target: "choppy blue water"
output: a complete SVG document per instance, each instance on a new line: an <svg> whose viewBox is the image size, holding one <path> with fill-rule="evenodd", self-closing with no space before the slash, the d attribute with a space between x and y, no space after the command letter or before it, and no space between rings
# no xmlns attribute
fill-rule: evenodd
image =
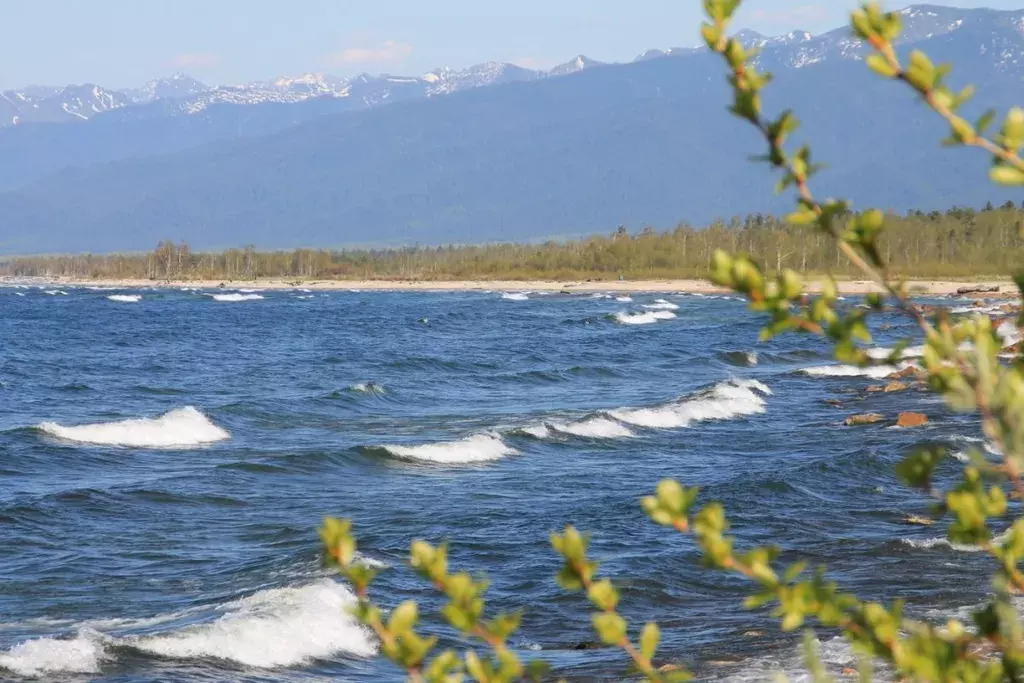
<svg viewBox="0 0 1024 683"><path fill-rule="evenodd" d="M772 669L800 667L796 636L782 634L768 615L742 610L743 583L699 568L693 544L647 522L637 503L664 476L703 486L706 498L725 502L740 546L773 540L791 557L829 563L836 580L865 597L904 595L915 613L946 616L985 597L985 559L939 542L943 529L906 526L904 516L924 513L928 502L897 484L891 469L907 449L923 441L949 442L962 449L980 432L976 423L950 414L927 393L865 394L871 378L803 372L831 364L827 345L795 335L757 345L760 321L735 299L633 294L633 302L607 297L483 293L237 292L220 300L204 292L0 289L0 679L125 681L393 681L399 677L344 611L352 594L321 565L316 529L324 514L354 517L366 561L388 565L373 590L386 606L411 597L439 604L403 564L410 539L451 540L452 565L490 575L492 610L526 607L519 648L548 659L570 680L621 679L627 668L616 651L572 649L593 638L583 598L561 593L552 581L559 564L547 536L568 522L593 532L593 553L623 587L623 611L634 619L655 618L663 625L663 660L686 662L704 679L765 680ZM921 410L933 419L923 430L840 426L850 412ZM850 656L825 632L826 657L838 667ZM884 319L883 343L910 331L896 318Z"/></svg>

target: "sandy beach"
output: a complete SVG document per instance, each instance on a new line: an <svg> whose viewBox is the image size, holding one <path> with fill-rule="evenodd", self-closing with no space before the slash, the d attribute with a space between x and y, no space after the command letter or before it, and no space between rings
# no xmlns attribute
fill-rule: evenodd
<svg viewBox="0 0 1024 683"><path fill-rule="evenodd" d="M241 288L262 289L358 290L377 291L558 291L587 293L594 292L651 292L722 293L726 291L707 280L696 279L666 280L522 281L497 281L481 280L459 281L393 280L319 280L263 279L244 281L204 280L166 281L135 279L86 279L55 277L31 279L0 278L0 285L17 283L42 284L64 287L86 286L119 289L161 288L237 289ZM993 298L1017 297L1017 290L1011 280L992 280L981 281L917 280L909 282L914 294L949 295L964 287L999 288L998 292L987 294ZM861 294L878 290L872 282L861 280L847 280L837 282L841 294ZM814 292L821 288L813 281L807 290Z"/></svg>

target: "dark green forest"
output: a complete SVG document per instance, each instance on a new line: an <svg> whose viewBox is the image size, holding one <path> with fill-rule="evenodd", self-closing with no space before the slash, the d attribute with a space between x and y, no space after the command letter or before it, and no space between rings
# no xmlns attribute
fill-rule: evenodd
<svg viewBox="0 0 1024 683"><path fill-rule="evenodd" d="M648 226L634 233L622 226L610 235L539 244L505 243L383 249L260 251L251 246L214 253L193 252L185 242L163 241L151 252L138 254L44 256L13 258L0 263L0 274L11 276L65 276L85 278L133 278L158 280L251 280L259 278L424 280L501 279L614 279L620 275L629 279L684 278L703 277L715 249L754 254L770 272L787 266L805 272L854 275L834 243L818 231L787 224L774 216L757 215L716 222L700 230L686 224L660 231ZM960 277L1008 275L1024 263L1024 207L1009 202L999 207L987 206L981 210L959 207L943 212L912 211L905 215L889 215L881 246L886 260L901 274L911 277Z"/></svg>

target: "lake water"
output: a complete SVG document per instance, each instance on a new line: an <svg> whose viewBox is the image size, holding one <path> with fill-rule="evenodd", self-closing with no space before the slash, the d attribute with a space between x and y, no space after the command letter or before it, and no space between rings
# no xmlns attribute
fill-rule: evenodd
<svg viewBox="0 0 1024 683"><path fill-rule="evenodd" d="M734 298L633 294L631 302L600 295L452 293L117 291L23 287L0 289L0 678L72 681L392 681L401 678L344 610L353 594L322 564L316 530L324 514L354 518L365 561L386 566L373 590L385 607L416 597L430 610L440 604L403 563L410 539L451 540L452 565L491 577L490 610L527 608L516 644L525 657L542 656L569 680L621 680L628 670L620 652L575 647L594 639L584 598L560 592L552 578L560 565L547 536L569 522L593 533L592 553L623 588L622 611L633 620L656 618L664 631L661 661L684 661L704 680L768 680L773 669L800 670L799 635L783 634L767 613L743 610L744 583L700 568L693 542L647 522L637 502L665 476L704 486L704 498L724 501L740 547L774 540L788 558L828 564L836 581L865 598L907 597L911 613L942 620L985 599L987 560L943 542L944 529L905 525L907 514L925 514L928 501L897 483L892 467L915 443L943 441L962 451L981 435L977 422L950 413L928 392L864 393L875 380L832 365L828 345L809 337L788 336L767 344L756 343L761 321ZM874 411L893 417L902 408L926 412L933 421L922 429L841 426L850 413ZM853 660L834 634L820 633L827 661L838 668ZM897 317L884 315L883 345L912 330ZM942 482L956 475L958 462L941 466Z"/></svg>

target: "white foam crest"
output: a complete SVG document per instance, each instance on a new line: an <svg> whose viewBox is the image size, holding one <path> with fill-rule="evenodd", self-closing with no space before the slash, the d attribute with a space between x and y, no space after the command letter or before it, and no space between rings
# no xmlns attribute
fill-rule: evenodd
<svg viewBox="0 0 1024 683"><path fill-rule="evenodd" d="M367 657L376 653L375 640L352 617L349 611L355 602L354 595L345 586L329 579L301 586L267 589L217 607L220 616L214 621L146 636L116 636L103 633L95 629L141 629L179 620L196 609L139 620L115 619L82 622L73 638L42 638L25 641L0 654L0 667L25 676L59 673L97 673L102 662L109 658L104 646L125 646L164 657L188 659L206 657L233 661L251 667L270 668L300 665L341 652ZM388 566L379 560L358 556L357 561L375 567Z"/></svg>
<svg viewBox="0 0 1024 683"><path fill-rule="evenodd" d="M224 302L236 302L265 299L262 295L253 293L244 294L243 293L229 293L225 294L209 294L215 301Z"/></svg>
<svg viewBox="0 0 1024 683"><path fill-rule="evenodd" d="M366 382L364 383L357 383L350 386L349 389L356 392L363 393L368 393L381 394L386 393L383 386L374 382Z"/></svg>
<svg viewBox="0 0 1024 683"><path fill-rule="evenodd" d="M634 436L633 432L620 423L606 417L596 416L576 422L563 423L553 422L549 424L549 428L557 432L579 437L607 439L626 438Z"/></svg>
<svg viewBox="0 0 1024 683"><path fill-rule="evenodd" d="M552 434L551 428L544 424L534 425L519 428L515 430L521 433L537 439L544 439L549 438Z"/></svg>
<svg viewBox="0 0 1024 683"><path fill-rule="evenodd" d="M141 295L110 295L105 298L111 301L115 302L128 303L137 303L141 301L142 297Z"/></svg>
<svg viewBox="0 0 1024 683"><path fill-rule="evenodd" d="M982 306L961 306L950 309L950 313L955 314L962 314L981 313L986 314L1003 312L1003 304L992 304L994 305Z"/></svg>
<svg viewBox="0 0 1024 683"><path fill-rule="evenodd" d="M779 680L778 674L782 674L788 683L813 683L813 676L807 671L803 649L799 647L787 653L757 657L736 664L736 670L719 680L731 683L761 683L765 681ZM856 666L856 657L846 640L842 637L835 637L823 642L817 639L820 658L822 662L831 673L837 674L844 668Z"/></svg>
<svg viewBox="0 0 1024 683"><path fill-rule="evenodd" d="M461 440L412 446L389 445L382 447L397 457L420 461L444 464L457 464L493 461L508 455L516 454L518 452L506 444L499 435L489 432L472 435Z"/></svg>
<svg viewBox="0 0 1024 683"><path fill-rule="evenodd" d="M38 638L25 641L0 654L0 670L10 671L21 676L32 677L60 673L98 673L101 662L106 658L100 634L92 631L84 630L74 638L69 639L49 638Z"/></svg>
<svg viewBox="0 0 1024 683"><path fill-rule="evenodd" d="M914 365L905 361L896 366L878 366L862 367L850 365L836 365L822 366L803 368L800 372L813 377L863 377L875 379L883 379Z"/></svg>
<svg viewBox="0 0 1024 683"><path fill-rule="evenodd" d="M743 416L764 413L767 405L761 395L771 395L771 390L762 383L755 380L732 381L716 384L709 390L683 401L650 408L628 408L611 411L610 415L621 422L652 429L670 429L687 427L696 422L715 420L726 420Z"/></svg>
<svg viewBox="0 0 1024 683"><path fill-rule="evenodd" d="M633 301L632 297L628 296L619 296L614 299L618 302L622 302L626 303L631 302Z"/></svg>
<svg viewBox="0 0 1024 683"><path fill-rule="evenodd" d="M650 310L678 310L679 306L664 299L658 299L652 304L644 305L643 308Z"/></svg>
<svg viewBox="0 0 1024 683"><path fill-rule="evenodd" d="M1016 325L1009 321L1004 321L996 328L996 333L1002 341L1004 348L1016 344L1022 340L1021 330Z"/></svg>
<svg viewBox="0 0 1024 683"><path fill-rule="evenodd" d="M349 609L356 603L353 594L341 584L326 579L306 586L263 590L249 597L229 603L223 607L226 613L214 622L184 629L170 634L126 639L133 646L141 650L167 657L180 658L210 657L234 661L249 666L265 668L299 665L340 652L363 656L372 656L377 649L369 634L350 616Z"/></svg>
<svg viewBox="0 0 1024 683"><path fill-rule="evenodd" d="M54 296L59 295L64 296L68 296L68 292L61 290L45 290L46 294Z"/></svg>
<svg viewBox="0 0 1024 683"><path fill-rule="evenodd" d="M879 347L866 350L868 357L877 360L883 360L889 358L895 350L895 348ZM924 345L918 345L914 346L908 346L901 351L901 358L919 358L923 356L925 348Z"/></svg>
<svg viewBox="0 0 1024 683"><path fill-rule="evenodd" d="M243 293L257 293L265 291L266 290L260 289L239 289L238 292Z"/></svg>
<svg viewBox="0 0 1024 683"><path fill-rule="evenodd" d="M65 426L52 422L43 422L37 428L52 436L69 441L92 444L148 448L181 448L216 442L230 438L230 433L215 424L201 412L191 405L173 410L156 418L143 418L104 423L89 424L77 426Z"/></svg>
<svg viewBox="0 0 1024 683"><path fill-rule="evenodd" d="M670 311L664 310L657 310L648 312L631 314L627 312L620 312L615 314L615 318L620 324L639 325L653 324L662 320L666 320L675 318L676 314Z"/></svg>
<svg viewBox="0 0 1024 683"><path fill-rule="evenodd" d="M932 549L938 547L945 547L960 552L967 552L972 553L986 551L982 546L960 544L951 542L948 538L942 537L922 539L900 538L900 542L913 548L918 549ZM1008 537L1009 531L1005 531L995 536L991 539L991 543L1001 545Z"/></svg>
<svg viewBox="0 0 1024 683"><path fill-rule="evenodd" d="M523 292L506 292L501 294L501 298L505 300L516 301L525 301L529 299L528 294Z"/></svg>

